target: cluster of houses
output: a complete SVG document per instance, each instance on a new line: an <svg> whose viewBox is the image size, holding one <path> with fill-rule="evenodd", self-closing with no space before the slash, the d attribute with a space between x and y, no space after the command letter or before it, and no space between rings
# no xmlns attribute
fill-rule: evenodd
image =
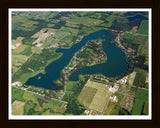
<svg viewBox="0 0 160 128"><path fill-rule="evenodd" d="M118 91L119 86L115 85L112 87L111 85L108 89L108 91L112 93L114 93Z"/></svg>
<svg viewBox="0 0 160 128"><path fill-rule="evenodd" d="M12 86L21 86L22 85L20 81L15 81L17 82L12 83Z"/></svg>
<svg viewBox="0 0 160 128"><path fill-rule="evenodd" d="M120 80L119 83L122 84L126 84L127 82L128 76L124 76L126 77L122 77L124 78Z"/></svg>
<svg viewBox="0 0 160 128"><path fill-rule="evenodd" d="M115 85L113 86L115 87L110 86L108 89L109 92L114 93L118 91L119 86ZM109 99L113 102L118 102L117 96L110 96Z"/></svg>

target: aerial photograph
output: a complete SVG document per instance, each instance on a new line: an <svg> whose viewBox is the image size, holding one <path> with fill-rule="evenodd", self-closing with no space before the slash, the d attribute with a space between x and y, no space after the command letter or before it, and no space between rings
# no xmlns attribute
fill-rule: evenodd
<svg viewBox="0 0 160 128"><path fill-rule="evenodd" d="M97 117L101 116L105 117L114 116L148 116L150 107L149 94L150 87L149 70L150 59L149 56L149 11L136 11L124 10L120 11L84 10L41 10L15 10L10 10L10 24L11 28L10 41L10 78L10 83L9 87L10 91L10 114L13 116L51 116L92 116Z"/></svg>

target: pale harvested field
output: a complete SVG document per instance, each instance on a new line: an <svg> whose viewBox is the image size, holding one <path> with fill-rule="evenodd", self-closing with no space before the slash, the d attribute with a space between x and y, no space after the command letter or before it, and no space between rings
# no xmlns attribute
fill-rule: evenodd
<svg viewBox="0 0 160 128"><path fill-rule="evenodd" d="M17 100L13 102L12 105L12 115L23 115L24 111L24 108L25 102L17 101Z"/></svg>
<svg viewBox="0 0 160 128"><path fill-rule="evenodd" d="M12 55L12 63L17 62L15 61L22 63L24 63L28 57L29 56L23 55Z"/></svg>
<svg viewBox="0 0 160 128"><path fill-rule="evenodd" d="M17 47L17 48L12 51L15 53L20 53L24 51L27 47L27 45L21 44L21 45Z"/></svg>
<svg viewBox="0 0 160 128"><path fill-rule="evenodd" d="M32 25L39 23L35 21L27 21L23 24L22 25L22 26L27 27L32 27Z"/></svg>
<svg viewBox="0 0 160 128"><path fill-rule="evenodd" d="M85 86L82 90L79 97L78 98L80 103L87 107L89 107L97 91L97 89L91 87Z"/></svg>
<svg viewBox="0 0 160 128"><path fill-rule="evenodd" d="M37 42L37 46L40 42L44 42L49 36L50 38L50 36L55 34L54 29L48 29L50 28L47 29L45 28L41 30L33 35L32 38L38 38L31 44L36 44ZM45 34L46 29L47 31Z"/></svg>
<svg viewBox="0 0 160 128"><path fill-rule="evenodd" d="M22 45L22 39L23 41L24 37L17 37L16 41L18 42L16 43L21 43Z"/></svg>
<svg viewBox="0 0 160 128"><path fill-rule="evenodd" d="M34 53L37 49L37 47L33 46L31 48L32 53Z"/></svg>
<svg viewBox="0 0 160 128"><path fill-rule="evenodd" d="M136 72L132 72L129 76L129 80L128 81L129 85L133 85L136 74Z"/></svg>
<svg viewBox="0 0 160 128"><path fill-rule="evenodd" d="M95 82L91 81L88 81L85 86L81 93L79 97L79 100L81 97L81 103L85 101L85 103L86 101L87 103L86 98L88 95L91 95L90 98L92 101L88 100L89 104L86 105L90 105L85 107L89 107L87 108L91 109L95 110L99 112L103 112L105 107L109 100L109 96L111 95L110 91L109 93L108 90L105 84ZM93 91L91 91L96 89L97 90L96 93L94 92L95 93L93 96ZM80 96L82 95L83 93L83 96Z"/></svg>

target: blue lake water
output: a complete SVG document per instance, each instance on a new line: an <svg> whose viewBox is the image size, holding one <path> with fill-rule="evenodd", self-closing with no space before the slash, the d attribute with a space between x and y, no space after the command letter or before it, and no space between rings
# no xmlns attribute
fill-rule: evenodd
<svg viewBox="0 0 160 128"><path fill-rule="evenodd" d="M62 69L68 64L70 60L73 56L75 52L76 52L84 46L89 40L104 39L107 37L107 42L105 41L103 42L104 50L105 51L107 55L107 59L106 63L94 65L94 66L82 68L83 69L79 71L81 72L74 72L71 78L71 80L78 80L78 75L81 74L90 74L101 73L109 77L114 77L123 74L127 69L127 65L125 57L125 53L113 43L108 43L115 38L109 31L105 30L101 30L90 34L88 36L84 36L82 40L78 43L73 45L70 49L57 49L56 52L60 52L63 53L62 57L55 61L54 61L47 66L45 70L46 73L44 74L41 73L29 79L28 80L25 84L28 85L40 87L48 89L52 89L52 88L56 89L58 88L54 82L55 81L60 78ZM42 77L39 79L37 78Z"/></svg>
<svg viewBox="0 0 160 128"><path fill-rule="evenodd" d="M119 21L115 20L111 23L115 24L113 23L119 23L117 22Z"/></svg>
<svg viewBox="0 0 160 128"><path fill-rule="evenodd" d="M136 15L131 17L127 17L128 21L132 21L138 19L148 19L148 18L142 15L138 14Z"/></svg>

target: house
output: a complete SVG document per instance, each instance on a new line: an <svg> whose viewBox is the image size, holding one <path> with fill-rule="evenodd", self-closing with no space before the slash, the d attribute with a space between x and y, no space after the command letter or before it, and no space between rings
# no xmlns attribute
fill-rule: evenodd
<svg viewBox="0 0 160 128"><path fill-rule="evenodd" d="M114 102L118 102L118 100L116 96L112 96L114 97L110 96L109 99Z"/></svg>
<svg viewBox="0 0 160 128"><path fill-rule="evenodd" d="M115 93L117 90L118 92L118 88L117 88L110 86L108 89L109 92Z"/></svg>

